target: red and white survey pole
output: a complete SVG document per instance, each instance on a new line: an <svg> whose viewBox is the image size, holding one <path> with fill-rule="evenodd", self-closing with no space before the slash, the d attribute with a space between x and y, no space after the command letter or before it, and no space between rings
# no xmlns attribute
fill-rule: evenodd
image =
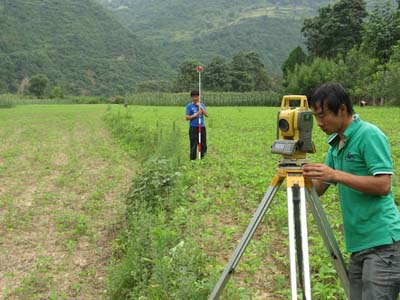
<svg viewBox="0 0 400 300"><path fill-rule="evenodd" d="M198 158L201 159L201 152L202 148L201 139L202 128L201 123L201 116L199 116L198 121ZM200 64L198 67L197 65L197 70L199 78L199 111L201 108L201 74L203 70L203 68Z"/></svg>

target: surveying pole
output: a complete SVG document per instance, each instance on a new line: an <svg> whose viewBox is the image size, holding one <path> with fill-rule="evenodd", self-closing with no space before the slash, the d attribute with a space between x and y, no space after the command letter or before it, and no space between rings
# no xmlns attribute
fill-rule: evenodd
<svg viewBox="0 0 400 300"><path fill-rule="evenodd" d="M201 120L201 116L199 116L198 121L198 159L201 159L202 146L201 139L202 131ZM203 70L203 68L200 64L199 66L197 66L198 77L199 93L199 111L201 108L201 74Z"/></svg>
<svg viewBox="0 0 400 300"><path fill-rule="evenodd" d="M286 192L287 198L290 268L291 300L297 300L298 289L297 285L298 281L303 289L303 300L311 300L311 289L308 244L306 200L308 200L314 219L318 225L319 231L329 254L332 263L341 281L345 294L349 298L349 282L348 273L340 250L315 189L311 180L303 176L302 166L307 163L306 153L315 153L315 147L311 140L312 120L312 114L308 109L307 97L300 95L284 96L278 118L278 138L271 147L272 153L282 154L283 158L279 162L275 175L269 187L241 239L212 292L207 300L218 300L231 275L233 274L238 263L281 185L285 180L287 187ZM301 107L294 108L288 103L292 100L297 101ZM297 269L299 274L297 279Z"/></svg>

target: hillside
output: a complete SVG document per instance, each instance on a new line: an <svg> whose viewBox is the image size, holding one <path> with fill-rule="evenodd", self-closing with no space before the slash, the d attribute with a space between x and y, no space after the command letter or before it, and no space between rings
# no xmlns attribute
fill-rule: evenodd
<svg viewBox="0 0 400 300"><path fill-rule="evenodd" d="M229 58L234 54L242 50L255 50L263 57L269 72L279 73L281 64L287 57L290 51L297 46L303 44L303 38L301 32L304 18L316 15L319 7L335 3L333 0L258 0L247 1L231 0L206 0L202 1L186 0L97 0L116 15L134 34L146 41L153 43L156 49L160 49L160 56L173 67L184 59L191 58L197 59L204 63L214 56L219 55ZM377 3L381 3L381 0L369 0L367 5L371 7Z"/></svg>
<svg viewBox="0 0 400 300"><path fill-rule="evenodd" d="M35 74L44 73L49 77L52 85L60 85L65 93L107 95L120 93L132 90L137 82L144 79L158 78L161 74L160 69L161 64L153 50L141 43L131 32L121 25L115 17L96 2L89 0L7 0L0 2L0 92L15 92L23 88L29 78Z"/></svg>
<svg viewBox="0 0 400 300"><path fill-rule="evenodd" d="M80 0L1 0L0 8L0 93L22 91L26 89L29 78L40 73L46 74L50 80L51 86L59 85L66 94L84 94L107 95L124 94L134 90L139 81L154 79L172 79L178 64L186 59L196 59L205 64L218 55L230 58L240 51L256 51L263 57L268 73L280 73L280 66L292 49L304 42L300 31L305 17L315 15L318 8L334 1L330 0L255 0L248 1L230 0ZM369 8L382 0L368 0Z"/></svg>
<svg viewBox="0 0 400 300"><path fill-rule="evenodd" d="M313 0L297 1L277 0L273 1L257 0L250 1L214 0L197 1L161 0L146 1L142 0L98 0L106 7L115 13L121 21L136 35L144 40L154 43L156 48L162 49L162 57L172 66L187 58L194 58L204 62L217 55L229 58L234 54L242 50L256 50L263 57L269 72L279 72L281 63L286 59L289 52L295 47L302 43L302 35L300 31L305 17L314 15L318 7L327 3L330 0Z"/></svg>

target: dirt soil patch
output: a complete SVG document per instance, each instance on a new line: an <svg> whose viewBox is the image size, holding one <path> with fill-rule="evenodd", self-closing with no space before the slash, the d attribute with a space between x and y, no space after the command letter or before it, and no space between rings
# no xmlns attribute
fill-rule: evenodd
<svg viewBox="0 0 400 300"><path fill-rule="evenodd" d="M107 269L110 262L114 238L120 222L124 207L124 195L128 189L134 168L134 161L116 145L101 119L105 111L105 106L76 106L37 106L21 107L0 111L0 262L0 299L104 299L106 295Z"/></svg>

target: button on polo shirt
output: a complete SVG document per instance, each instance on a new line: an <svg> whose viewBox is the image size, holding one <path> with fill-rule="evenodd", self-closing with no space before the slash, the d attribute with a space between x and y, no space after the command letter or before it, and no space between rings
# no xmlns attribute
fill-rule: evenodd
<svg viewBox="0 0 400 300"><path fill-rule="evenodd" d="M366 194L346 186L342 184L338 184L343 220L346 247L349 252L354 252L381 245L390 244L395 240L400 240L400 222L399 211L395 204L392 190L387 196L374 195ZM390 154L389 144L387 138L379 128L367 122L362 121L356 114L344 133L345 141L339 148L339 136L335 134L329 138L328 142L330 146L326 160L326 164L332 168L356 175L361 176L371 176L381 174L393 174L393 166Z"/></svg>

